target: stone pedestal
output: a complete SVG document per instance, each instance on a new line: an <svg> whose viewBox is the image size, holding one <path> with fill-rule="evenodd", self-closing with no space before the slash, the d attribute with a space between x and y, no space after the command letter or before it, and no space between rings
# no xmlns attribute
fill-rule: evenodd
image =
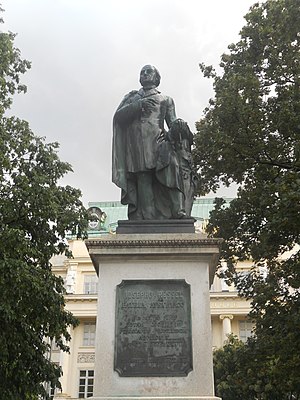
<svg viewBox="0 0 300 400"><path fill-rule="evenodd" d="M154 400L162 399L179 400L187 399L204 400L221 400L214 396L209 288L213 279L219 251L219 240L207 238L199 234L189 233L176 234L166 233L162 234L128 234L106 236L100 239L85 241L99 278L98 308L96 336L96 352L94 400L127 400L131 399ZM116 321L116 314L120 316L120 309L124 310L127 321L140 320L144 318L165 318L166 322L160 320L157 324L150 322L142 336L139 323L134 333L139 333L131 344L136 345L136 357L128 353L128 369L137 372L134 362L143 362L140 354L149 339L154 337L150 331L152 326L159 326L157 333L157 341L152 345L149 359L158 352L165 368L161 376L153 376L153 362L148 364L149 374L142 372L142 376L121 375L116 366L116 342L123 343L128 332L123 329L124 321ZM140 282L147 284L150 289L140 289L120 294L125 282L125 288ZM158 301L166 310L158 316L146 309L157 306ZM180 377L178 369L178 358L189 364L189 355L191 362ZM190 316L176 318L176 308L190 312ZM167 283L165 292L159 288L163 280ZM190 331L190 346L185 346L189 335ZM155 345L166 346L158 351ZM121 327L122 331L116 331L116 325ZM126 297L132 298L133 302L127 302ZM139 308L136 312L132 307Z"/></svg>

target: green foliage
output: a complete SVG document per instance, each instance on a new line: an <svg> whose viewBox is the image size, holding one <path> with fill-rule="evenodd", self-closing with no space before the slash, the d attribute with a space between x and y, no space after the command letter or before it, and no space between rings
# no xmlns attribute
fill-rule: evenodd
<svg viewBox="0 0 300 400"><path fill-rule="evenodd" d="M1 37L0 42L0 114L2 116L4 112L12 103L12 95L18 92L26 92L26 86L21 84L20 83L20 74L26 73L26 70L30 68L30 63L26 60L22 60L20 56L20 51L14 47L13 43L15 35L16 34L0 32ZM3 11L0 6L0 12ZM3 22L0 18L0 23Z"/></svg>
<svg viewBox="0 0 300 400"><path fill-rule="evenodd" d="M277 375L273 372L277 370L278 359L271 354L267 354L264 348L260 348L254 339L248 339L247 345L240 341L232 335L225 344L223 348L214 351L214 375L216 395L221 397L224 400L297 400L299 396L287 391L289 376L286 377L287 381L283 383Z"/></svg>
<svg viewBox="0 0 300 400"><path fill-rule="evenodd" d="M0 33L0 216L0 341L1 345L0 358L0 387L1 399L12 400L37 399L39 395L45 396L44 383L49 381L52 387L59 386L60 369L47 358L52 340L64 351L68 351L67 343L70 339L67 326L76 326L77 320L65 309L63 280L52 274L50 261L51 255L64 253L67 249L66 232L80 236L85 236L86 220L86 212L80 200L80 191L69 186L63 187L58 184L61 177L71 170L71 166L61 161L57 155L58 143L47 144L43 139L35 136L31 131L27 122L14 117L6 117L5 112L12 103L12 96L19 91L25 92L26 88L20 84L20 76L30 65L27 61L21 60L19 51L13 45L14 34Z"/></svg>
<svg viewBox="0 0 300 400"><path fill-rule="evenodd" d="M272 373L271 385L280 380L287 396L300 396L300 341L298 333L300 326L300 276L299 272L300 260L299 246L300 240L300 7L299 0L268 0L261 4L254 4L246 16L246 25L241 29L239 42L229 46L229 53L222 56L220 66L223 74L219 75L212 68L201 64L200 67L205 76L212 78L214 83L215 98L211 99L202 120L197 123L196 147L193 158L199 169L199 178L202 194L218 188L221 182L228 186L232 183L239 185L237 197L227 208L221 199L217 199L215 211L210 216L209 234L225 238L221 256L228 262L227 278L237 286L239 293L252 301L251 316L257 323L255 344L266 357L261 360L257 368ZM241 277L235 270L235 263L247 259L253 259L253 268L247 277ZM268 266L268 274L265 278L258 270L263 266ZM271 355L276 361L270 368L267 355Z"/></svg>

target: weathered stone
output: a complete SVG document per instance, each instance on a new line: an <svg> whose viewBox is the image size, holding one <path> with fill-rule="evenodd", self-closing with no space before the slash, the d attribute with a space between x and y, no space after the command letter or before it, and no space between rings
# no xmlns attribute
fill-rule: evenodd
<svg viewBox="0 0 300 400"><path fill-rule="evenodd" d="M220 240L210 239L198 234L186 234L163 234L113 235L97 240L90 240L86 242L91 257L99 276L98 309L96 339L95 383L94 394L94 400L159 400L221 400L214 396L212 364L211 329L209 292L210 282L213 278L215 265L218 257ZM118 313L119 302L124 300L117 293L123 281L132 283L142 288L145 283L153 280L153 284L166 280L166 294L168 290L168 282L185 282L190 288L191 313L192 363L183 376L144 376L151 374L146 373L141 376L120 376L119 371L115 371L113 367L119 367L119 363L115 361L115 350L119 339L125 332L116 324L128 321L136 314L128 313L126 319L119 316L116 323L116 313ZM175 321L184 319L174 310L173 317ZM153 313L153 318L158 318L162 321L161 315ZM149 325L143 323L145 331L151 329ZM151 339L151 334L146 334L146 341ZM163 330L158 331L153 325L159 335L163 335ZM169 295L177 291L173 287ZM182 336L188 337L186 329ZM191 354L189 349L184 354ZM168 313L165 320L168 321ZM185 323L189 320L187 316Z"/></svg>

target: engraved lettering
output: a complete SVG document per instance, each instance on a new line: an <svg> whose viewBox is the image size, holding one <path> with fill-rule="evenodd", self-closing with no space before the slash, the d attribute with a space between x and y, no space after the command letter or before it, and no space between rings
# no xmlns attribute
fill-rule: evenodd
<svg viewBox="0 0 300 400"><path fill-rule="evenodd" d="M139 280L127 280L117 287L116 324L115 368L121 376L186 376L192 369L191 325L190 314L190 292L189 286L184 280Z"/></svg>

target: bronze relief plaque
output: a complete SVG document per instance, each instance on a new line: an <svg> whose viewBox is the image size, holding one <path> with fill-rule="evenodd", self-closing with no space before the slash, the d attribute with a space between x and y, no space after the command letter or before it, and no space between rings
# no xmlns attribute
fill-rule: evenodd
<svg viewBox="0 0 300 400"><path fill-rule="evenodd" d="M117 286L116 299L115 351L114 358L114 369L123 377L138 377L157 376L161 377L176 376L186 376L193 369L191 321L190 285L184 280L124 280Z"/></svg>

